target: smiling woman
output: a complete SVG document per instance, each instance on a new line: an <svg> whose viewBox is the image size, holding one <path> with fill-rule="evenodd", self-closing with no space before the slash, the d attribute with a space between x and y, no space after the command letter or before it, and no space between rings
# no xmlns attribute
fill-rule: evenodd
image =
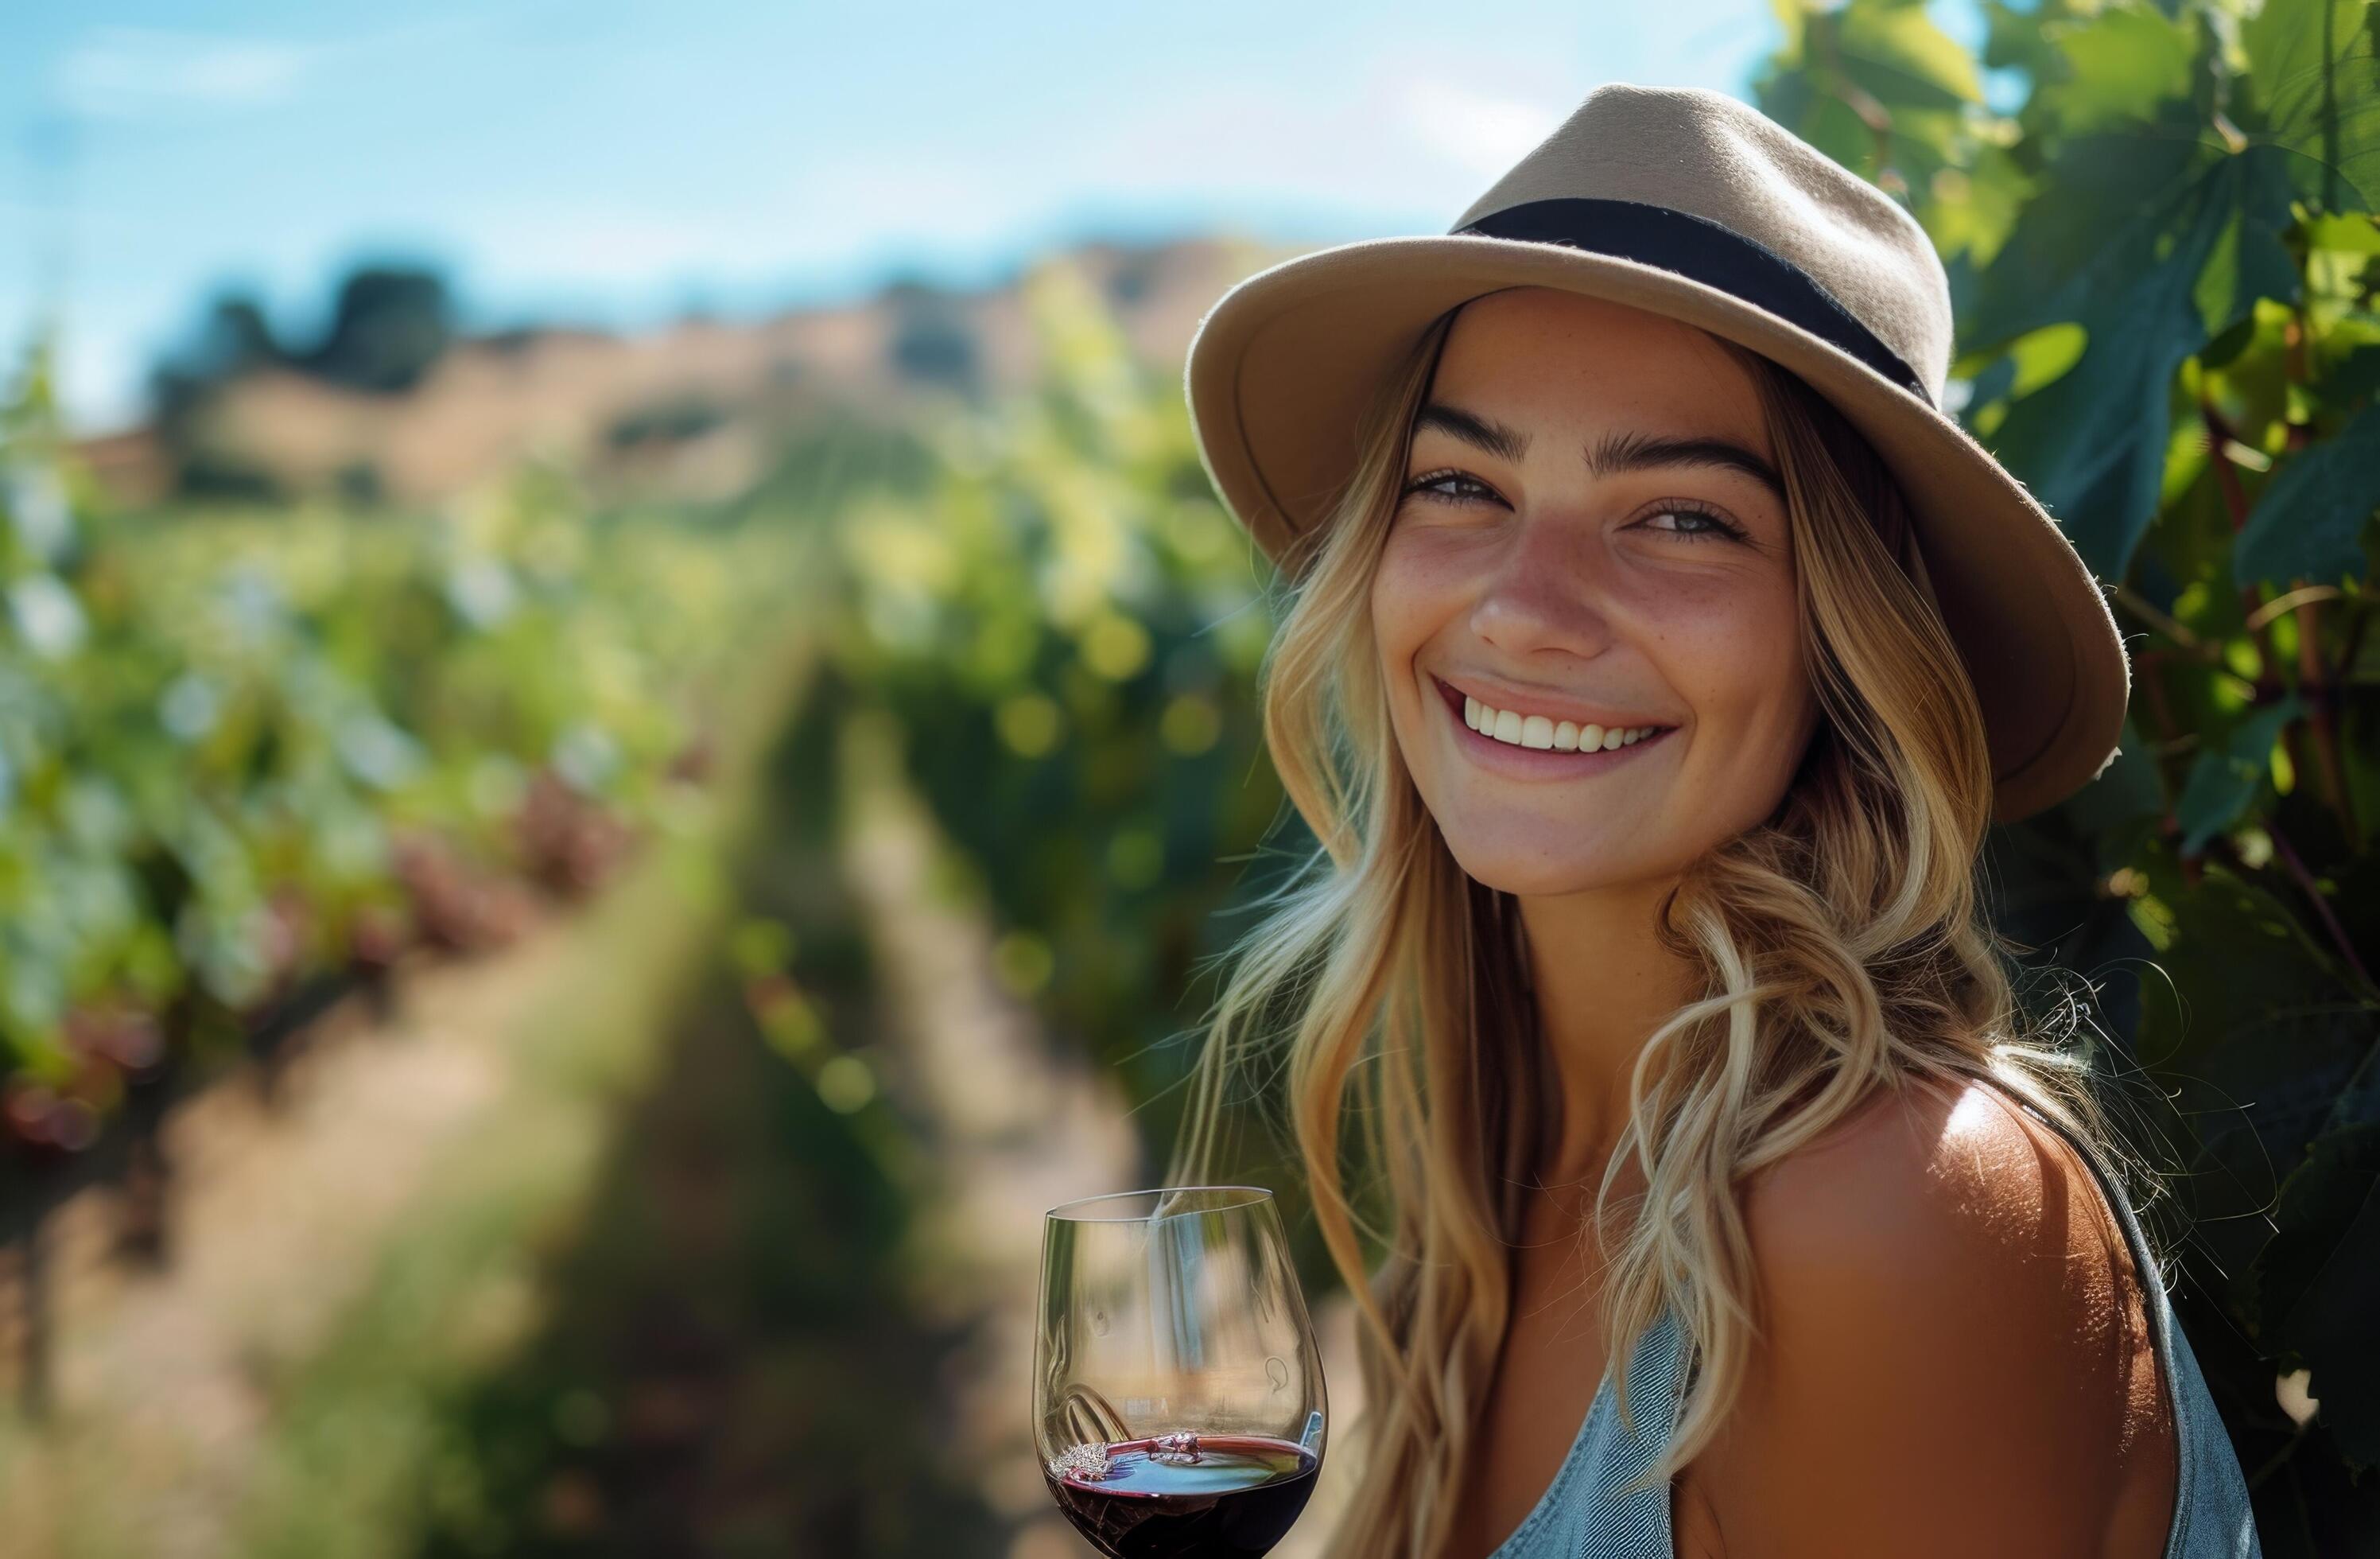
<svg viewBox="0 0 2380 1559"><path fill-rule="evenodd" d="M1245 940L1218 1005L1171 1179L1211 1182L1232 1064L1278 1071L1318 1224L1364 1317L1363 1480L1327 1553L1408 1559L2049 1553L2142 1559L2257 1553L2242 1477L2124 1190L2085 1061L2063 1033L2027 1032L1976 886L1986 826L2058 799L2103 762L2123 707L2124 655L2095 587L2046 515L1937 407L1949 351L1948 288L1925 236L1892 201L1742 104L1711 92L1603 87L1445 238L1377 240L1301 258L1242 284L1201 324L1188 379L1208 473L1285 568L1292 594L1265 667L1266 733L1284 785L1330 860ZM1345 1149L1376 1173L1389 1226L1370 1226L1342 1170Z"/></svg>
<svg viewBox="0 0 2380 1559"><path fill-rule="evenodd" d="M1671 879L1688 860L1772 812L1818 718L1816 692L1802 664L1793 547L1755 377L1720 341L1694 327L1625 305L1545 288L1513 288L1463 305L1436 365L1429 404L1465 413L1416 420L1402 493L1372 579L1370 607L1392 721L1415 784L1456 859L1470 875L1522 894L1557 892L1585 875L1627 882ZM1441 717L1431 678L1452 684L1494 708L1602 727L1658 726L1677 731L1625 763L1538 759L1471 739ZM1458 458L1466 492L1449 497L1422 486ZM1504 432L1483 444L1471 436L1490 423Z"/></svg>

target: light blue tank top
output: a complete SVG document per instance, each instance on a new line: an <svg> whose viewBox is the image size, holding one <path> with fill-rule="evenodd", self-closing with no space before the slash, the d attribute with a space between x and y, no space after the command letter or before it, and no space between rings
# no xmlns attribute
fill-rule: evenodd
<svg viewBox="0 0 2380 1559"><path fill-rule="evenodd" d="M1623 1493L1626 1485L1657 1458L1676 1424L1691 1376L1682 1366L1682 1334L1666 1306L1629 1354L1628 1382L1634 1434L1619 1419L1611 1372L1608 1368L1568 1455L1535 1508L1488 1559L1673 1559L1669 1485ZM2153 1343L2174 1413L2179 1453L2178 1489L2163 1559L2263 1559L2242 1469L2186 1336L2180 1326L2133 1210L2098 1154L2061 1125L2011 1092L2012 1101L2076 1145L2117 1212L2134 1263L2154 1294L2151 1310Z"/></svg>

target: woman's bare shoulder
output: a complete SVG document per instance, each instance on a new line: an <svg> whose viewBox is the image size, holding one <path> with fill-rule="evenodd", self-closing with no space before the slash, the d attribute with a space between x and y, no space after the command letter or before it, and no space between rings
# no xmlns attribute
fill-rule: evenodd
<svg viewBox="0 0 2380 1559"><path fill-rule="evenodd" d="M1702 1479L1723 1531L1755 1522L1763 1541L1730 1553L2095 1553L2120 1480L2128 1394L2138 1359L2123 1344L2128 1256L2086 1167L2051 1128L2029 1120L1989 1083L1881 1091L1802 1149L1750 1177L1742 1203L1759 1292L1745 1393Z"/></svg>
<svg viewBox="0 0 2380 1559"><path fill-rule="evenodd" d="M1953 1281L1988 1283L2004 1327L2044 1322L2065 1334L2095 1329L2140 1281L2121 1232L2089 1167L2055 1128L2026 1114L2000 1089L1980 1080L1953 1085L1922 1078L1899 1090L1879 1090L1807 1145L1754 1175L1745 1186L1744 1217L1762 1272L1789 1279L1871 1274L1898 1285Z"/></svg>

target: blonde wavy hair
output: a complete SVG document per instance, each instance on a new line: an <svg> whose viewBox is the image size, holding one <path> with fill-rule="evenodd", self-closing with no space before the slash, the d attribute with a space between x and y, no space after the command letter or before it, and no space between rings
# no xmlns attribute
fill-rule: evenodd
<svg viewBox="0 0 2380 1559"><path fill-rule="evenodd" d="M1671 1306L1695 1364L1674 1435L1637 1487L1667 1481L1712 1439L1742 1386L1755 1326L1751 1249L1733 1184L1817 1138L1879 1088L1989 1076L2124 1161L2094 1093L2086 1050L2022 1028L2008 942L1983 923L1980 853L1993 805L1993 776L1975 694L1932 598L1900 559L1912 550L1902 494L1863 436L1798 376L1747 348L1714 336L1753 375L1786 487L1805 666L1824 713L1806 755L1773 816L1694 861L1662 906L1658 936L1702 970L1703 991L1650 1033L1628 1077L1629 1118L1597 1189L1591 1226L1611 1228L1611 1185L1632 1153L1644 1174L1603 1285L1622 1419L1633 1424L1620 1350ZM1347 488L1277 577L1288 595L1260 672L1264 734L1285 791L1321 846L1265 904L1263 920L1220 956L1233 968L1206 1019L1167 1184L1211 1184L1232 1110L1229 1078L1252 1066L1275 1082L1266 1121L1294 1142L1321 1238L1357 1305L1365 1395L1360 1475L1328 1553L1432 1559L1448 1539L1474 1434L1511 1312L1509 1246L1520 1232L1526 1182L1559 1139L1561 1092L1538 1031L1516 900L1463 872L1437 833L1396 748L1369 617L1370 583L1401 494L1411 430L1459 307L1436 320L1377 397ZM2070 996L2045 1021L2068 1033L2089 1019ZM1357 1205L1342 1156L1367 1174ZM1365 1241L1384 1257L1367 1273Z"/></svg>

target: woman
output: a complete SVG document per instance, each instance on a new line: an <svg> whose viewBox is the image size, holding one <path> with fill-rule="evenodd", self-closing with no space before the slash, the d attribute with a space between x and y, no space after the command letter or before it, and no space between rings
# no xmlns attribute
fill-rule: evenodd
<svg viewBox="0 0 2380 1559"><path fill-rule="evenodd" d="M1327 1552L1337 1557L2256 1554L2242 1476L2121 1184L2083 1058L2048 1035L2024 1035L1974 882L1985 826L2052 805L2104 768L2121 722L2129 669L2098 590L2047 514L1939 406L1952 339L1946 276L1923 229L1893 201L1745 105L1714 91L1602 87L1442 236L1371 240L1292 260L1239 285L1202 321L1187 366L1191 408L1208 476L1292 584L1265 673L1266 735L1288 792L1329 855L1248 940L1218 1008L1172 1181L1211 1179L1229 1067L1281 1031L1289 1118L1322 1233L1358 1301L1367 1399L1361 1480Z"/></svg>

